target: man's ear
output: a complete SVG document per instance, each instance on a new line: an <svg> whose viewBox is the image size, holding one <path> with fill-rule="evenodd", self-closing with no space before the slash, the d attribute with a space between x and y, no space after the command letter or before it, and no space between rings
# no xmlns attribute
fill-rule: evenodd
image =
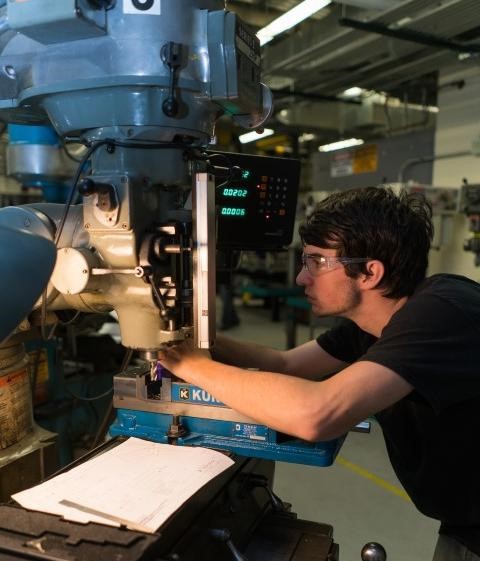
<svg viewBox="0 0 480 561"><path fill-rule="evenodd" d="M379 284L383 278L385 272L385 268L382 262L378 260L371 260L366 263L367 274L361 274L359 278L360 278L360 287L366 290L371 290L377 288Z"/></svg>

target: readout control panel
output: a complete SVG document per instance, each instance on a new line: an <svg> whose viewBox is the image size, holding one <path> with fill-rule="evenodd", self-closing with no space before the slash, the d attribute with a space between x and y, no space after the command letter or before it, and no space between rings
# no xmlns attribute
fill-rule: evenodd
<svg viewBox="0 0 480 561"><path fill-rule="evenodd" d="M295 159L227 153L221 153L229 167L237 166L236 173L226 180L218 179L216 183L216 198L218 231L217 236L217 246L221 248L267 250L282 249L291 243L294 225L299 184L300 161Z"/></svg>

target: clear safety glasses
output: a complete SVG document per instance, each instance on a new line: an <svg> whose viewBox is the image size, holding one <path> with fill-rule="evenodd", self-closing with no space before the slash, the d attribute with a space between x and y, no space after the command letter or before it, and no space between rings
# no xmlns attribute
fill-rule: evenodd
<svg viewBox="0 0 480 561"><path fill-rule="evenodd" d="M371 258L341 257L331 256L327 257L314 254L303 253L301 259L302 265L312 276L316 276L320 274L324 271L331 270L340 266L357 263L364 263L370 261Z"/></svg>

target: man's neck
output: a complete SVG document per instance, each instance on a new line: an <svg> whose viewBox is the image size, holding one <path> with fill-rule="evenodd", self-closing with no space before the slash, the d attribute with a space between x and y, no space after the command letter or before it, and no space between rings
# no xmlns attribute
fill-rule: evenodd
<svg viewBox="0 0 480 561"><path fill-rule="evenodd" d="M391 299L378 295L372 296L373 297L363 301L352 314L349 319L353 321L364 331L378 338L380 337L383 330L390 321L392 317L407 301L409 297L404 297L397 299Z"/></svg>

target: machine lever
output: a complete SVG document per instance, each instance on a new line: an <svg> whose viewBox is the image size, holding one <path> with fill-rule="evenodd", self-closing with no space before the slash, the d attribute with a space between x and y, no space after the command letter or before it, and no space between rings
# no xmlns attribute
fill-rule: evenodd
<svg viewBox="0 0 480 561"><path fill-rule="evenodd" d="M96 182L89 178L85 178L79 183L78 188L79 193L83 196L89 196L96 193L101 194L106 194L110 193L113 188L111 184L100 182Z"/></svg>
<svg viewBox="0 0 480 561"><path fill-rule="evenodd" d="M162 318L167 318L168 316L168 310L165 303L161 293L160 292L157 286L156 286L153 278L149 277L149 281L151 285L154 295L160 308L160 314Z"/></svg>
<svg viewBox="0 0 480 561"><path fill-rule="evenodd" d="M242 555L231 539L231 533L229 529L223 528L218 528L216 529L209 529L209 535L213 538L226 544L230 551L234 560L235 561L249 561L244 555Z"/></svg>
<svg viewBox="0 0 480 561"><path fill-rule="evenodd" d="M288 512L288 507L281 498L277 496L269 486L267 480L264 476L255 474L248 474L246 477L246 482L249 487L253 489L259 487L265 489L270 499L271 504L273 509L277 512Z"/></svg>
<svg viewBox="0 0 480 561"><path fill-rule="evenodd" d="M270 499L271 504L273 508L276 512L283 512L287 511L285 504L280 497L278 497L268 485L266 482L260 487L263 487L267 493Z"/></svg>
<svg viewBox="0 0 480 561"><path fill-rule="evenodd" d="M362 561L386 561L387 555L385 550L382 545L376 542L370 542L365 544L361 551L361 557Z"/></svg>
<svg viewBox="0 0 480 561"><path fill-rule="evenodd" d="M170 80L168 97L162 102L162 109L165 115L169 117L174 117L177 115L179 107L178 102L175 97L175 93L176 75L178 70L181 65L181 44L170 41L161 47L161 57L163 62L170 69Z"/></svg>
<svg viewBox="0 0 480 561"><path fill-rule="evenodd" d="M78 188L79 193L83 196L86 197L96 194L98 198L97 205L99 209L105 212L110 212L118 207L117 197L115 191L115 187L111 184L99 182L96 182L89 178L85 178L79 183Z"/></svg>

